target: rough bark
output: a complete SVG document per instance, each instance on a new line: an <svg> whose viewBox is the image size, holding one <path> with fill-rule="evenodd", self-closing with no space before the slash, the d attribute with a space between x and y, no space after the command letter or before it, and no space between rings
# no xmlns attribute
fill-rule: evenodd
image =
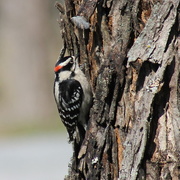
<svg viewBox="0 0 180 180"><path fill-rule="evenodd" d="M180 179L180 68L180 24L180 12L179 14L180 1L174 0L157 1L141 0L130 1L126 0L95 0L81 1L65 0L65 7L58 3L56 5L60 11L60 23L62 35L69 54L80 54L80 60L85 73L90 80L94 93L94 101L91 109L89 122L87 132L78 157L73 156L71 165L69 169L69 175L64 179L121 179L125 180L144 179ZM83 17L85 22L89 22L91 29L81 29L83 25L80 28L73 24L71 18L77 15Z"/></svg>

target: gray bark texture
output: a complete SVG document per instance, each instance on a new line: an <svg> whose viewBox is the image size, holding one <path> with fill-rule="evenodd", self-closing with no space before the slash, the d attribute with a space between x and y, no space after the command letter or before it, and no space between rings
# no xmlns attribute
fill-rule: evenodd
<svg viewBox="0 0 180 180"><path fill-rule="evenodd" d="M106 180L110 179L129 180L143 179L154 180L167 180L171 179L176 180L180 179L180 0L166 0L162 1L148 0L65 0L65 4L56 3L56 6L60 12L60 18L59 22L64 43L70 55L80 54L80 60L82 67L92 86L94 97L93 105L90 112L89 122L86 134L82 145L77 157L74 153L69 169L69 174L64 178L67 180L81 179L94 180ZM75 20L71 21L73 16L78 16ZM83 18L79 20L78 17Z"/></svg>

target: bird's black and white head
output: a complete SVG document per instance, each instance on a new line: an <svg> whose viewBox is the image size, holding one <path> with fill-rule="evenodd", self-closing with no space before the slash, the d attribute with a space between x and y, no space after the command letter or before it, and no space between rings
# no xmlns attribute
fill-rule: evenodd
<svg viewBox="0 0 180 180"><path fill-rule="evenodd" d="M54 72L57 73L64 71L71 71L71 72L75 71L75 70L78 65L77 58L74 56L67 56L65 57L64 57L58 60L56 64L55 65Z"/></svg>
<svg viewBox="0 0 180 180"><path fill-rule="evenodd" d="M54 71L57 79L61 78L60 79L60 81L62 81L66 79L68 79L72 76L73 76L76 70L77 69L79 68L78 61L77 57L73 56L67 56L65 57L64 57L60 59L59 59L55 65Z"/></svg>

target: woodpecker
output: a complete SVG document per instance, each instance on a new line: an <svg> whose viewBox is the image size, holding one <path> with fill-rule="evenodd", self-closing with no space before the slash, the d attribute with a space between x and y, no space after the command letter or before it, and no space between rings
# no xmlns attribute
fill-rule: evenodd
<svg viewBox="0 0 180 180"><path fill-rule="evenodd" d="M87 79L84 74L81 70L78 63L78 59L74 56L65 56L67 57L60 58L55 65L54 72L55 72L54 91L54 95L57 106L59 113L61 119L66 128L69 135L69 141L71 142L75 140L80 142L84 137L87 125L88 117L92 101L92 94L91 87Z"/></svg>

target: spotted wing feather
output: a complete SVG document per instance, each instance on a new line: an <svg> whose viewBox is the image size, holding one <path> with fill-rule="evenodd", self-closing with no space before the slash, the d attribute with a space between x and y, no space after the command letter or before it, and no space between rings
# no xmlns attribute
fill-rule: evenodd
<svg viewBox="0 0 180 180"><path fill-rule="evenodd" d="M69 134L69 138L71 142L73 139L73 135L75 131L77 124L79 114L83 96L83 90L80 84L77 80L71 79L63 81L59 84L59 93L60 91L59 98L59 102L60 100L59 107L59 111L62 121L66 127Z"/></svg>

